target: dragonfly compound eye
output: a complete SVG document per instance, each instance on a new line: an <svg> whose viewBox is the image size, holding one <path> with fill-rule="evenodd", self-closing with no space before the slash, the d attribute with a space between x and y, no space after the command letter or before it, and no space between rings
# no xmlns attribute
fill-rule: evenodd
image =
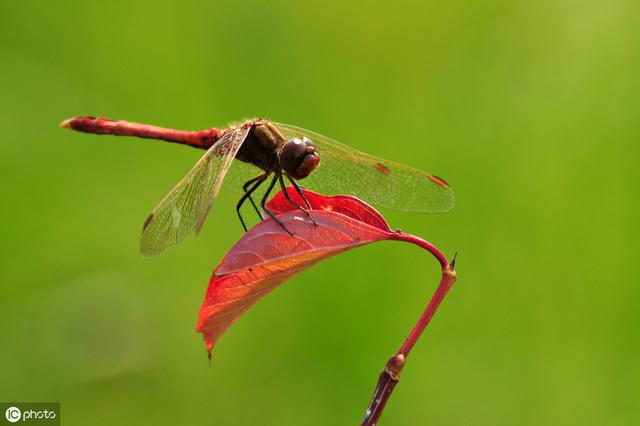
<svg viewBox="0 0 640 426"><path fill-rule="evenodd" d="M279 159L280 167L290 176L295 179L302 179L308 176L318 165L320 161L320 157L313 142L308 137L298 137L286 141L282 147L279 154Z"/></svg>

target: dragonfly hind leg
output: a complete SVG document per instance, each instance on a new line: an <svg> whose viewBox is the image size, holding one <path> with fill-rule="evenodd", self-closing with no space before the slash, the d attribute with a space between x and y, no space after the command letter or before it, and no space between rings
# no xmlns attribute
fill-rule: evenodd
<svg viewBox="0 0 640 426"><path fill-rule="evenodd" d="M244 202L248 199L252 202L251 203L258 213L262 221L262 217L259 212L255 203L251 197L251 195L267 178L269 174L265 173L249 180L243 185L243 189L246 193L241 197L236 206L237 214L246 233L248 229L241 214L240 210ZM253 184L249 189L246 188Z"/></svg>
<svg viewBox="0 0 640 426"><path fill-rule="evenodd" d="M309 211L301 206L292 199L291 199L289 195L283 179L282 174L278 177L283 194L288 201L299 210L306 214L309 219L314 225L314 226L318 226L314 218ZM302 198L305 202L309 210L312 208L304 196L300 190L298 193ZM288 179L292 182L294 181L291 178Z"/></svg>

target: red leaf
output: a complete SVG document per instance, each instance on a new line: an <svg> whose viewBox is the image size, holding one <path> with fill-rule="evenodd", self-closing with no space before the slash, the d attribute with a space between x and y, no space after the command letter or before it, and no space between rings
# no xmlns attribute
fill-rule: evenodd
<svg viewBox="0 0 640 426"><path fill-rule="evenodd" d="M355 197L345 196L328 197L309 191L303 190L312 208L310 212L317 223L317 227L300 211L285 199L281 191L266 205L294 235L290 235L272 219L266 219L255 226L238 241L225 256L211 278L196 330L202 333L210 355L215 342L236 319L252 305L282 282L320 261L341 252L380 240L409 240L415 237L391 231L383 217L374 209ZM288 190L291 197L302 205L302 200L290 186Z"/></svg>
<svg viewBox="0 0 640 426"><path fill-rule="evenodd" d="M303 191L312 209L317 210L331 211L339 213L391 233L391 231L389 227L382 215L369 205L355 197L342 195L334 196L325 196L305 189ZM283 192L279 191L276 196L267 203L267 207L274 213L280 213L298 210L284 196ZM296 191L290 187L286 190L291 198L300 205L306 205Z"/></svg>

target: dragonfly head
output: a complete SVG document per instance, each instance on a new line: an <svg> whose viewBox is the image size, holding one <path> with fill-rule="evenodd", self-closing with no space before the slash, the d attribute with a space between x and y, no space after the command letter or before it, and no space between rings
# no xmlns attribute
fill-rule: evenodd
<svg viewBox="0 0 640 426"><path fill-rule="evenodd" d="M283 144L278 154L278 160L281 168L291 177L295 179L302 179L308 176L318 165L320 161L320 157L315 145L308 137L297 137L288 140Z"/></svg>

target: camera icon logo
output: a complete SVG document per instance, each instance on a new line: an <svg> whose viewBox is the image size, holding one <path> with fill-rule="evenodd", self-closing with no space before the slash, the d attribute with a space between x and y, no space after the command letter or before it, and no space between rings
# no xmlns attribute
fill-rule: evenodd
<svg viewBox="0 0 640 426"><path fill-rule="evenodd" d="M5 414L6 420L11 423L15 423L18 422L21 418L21 410L18 408L13 406L6 409Z"/></svg>

